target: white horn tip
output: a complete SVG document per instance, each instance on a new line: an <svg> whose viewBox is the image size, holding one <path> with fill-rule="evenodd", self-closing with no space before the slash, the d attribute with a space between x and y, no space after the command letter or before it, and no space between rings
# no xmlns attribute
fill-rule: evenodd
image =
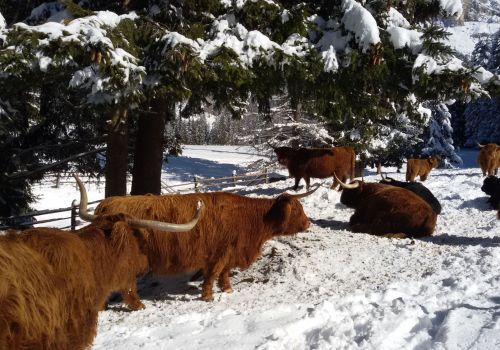
<svg viewBox="0 0 500 350"><path fill-rule="evenodd" d="M204 205L202 201L200 199L197 203L197 210L200 210Z"/></svg>

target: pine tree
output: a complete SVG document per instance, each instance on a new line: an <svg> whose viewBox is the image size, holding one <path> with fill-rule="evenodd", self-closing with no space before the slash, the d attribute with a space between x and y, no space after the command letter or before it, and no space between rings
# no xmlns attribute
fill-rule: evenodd
<svg viewBox="0 0 500 350"><path fill-rule="evenodd" d="M23 23L13 26L13 22L29 17L32 9L42 3L29 0L23 8L6 7L5 18L9 26L0 33L0 106L11 119L0 124L18 138L10 147L10 159L21 145L23 156L34 161L13 163L7 178L12 180L12 174L26 174L26 163L36 167L42 162L62 160L58 153L76 156L78 149L97 152L107 141L108 147L128 143L133 149L133 193L159 192L161 164L165 144L164 127L176 118L175 106L184 105L180 117L189 117L204 112L208 108L241 120L255 104L264 124L273 118L273 96L286 96L292 118L300 115L302 121L315 118L337 145L352 145L368 161L381 158L397 162L419 141L429 120L421 112L422 104L481 93L482 89L476 78L439 40L445 33L428 24L437 16L449 15L457 2L413 1L389 3L377 0L364 2L349 0L321 1L286 1L152 0L144 1L64 0L56 6L41 4L50 14L30 17L36 27ZM34 130L34 121L46 127L37 142L64 137L72 147L46 147L54 152L24 152ZM44 21L60 9L69 16L57 24L45 25ZM414 40L401 44L397 41L405 30ZM236 124L231 122L225 130L231 142ZM114 132L119 136L126 131L130 134L129 139L104 137ZM95 141L76 146L87 135L94 135ZM96 161L83 162L97 174ZM61 170L83 165L65 164ZM127 159L119 158L120 170Z"/></svg>
<svg viewBox="0 0 500 350"><path fill-rule="evenodd" d="M500 89L497 84L490 84L490 97L483 97L469 103L466 107L464 113L465 123L466 145L475 147L477 143L484 143L495 142L500 143ZM473 64L482 66L494 73L500 74L500 30L490 37L480 41L476 46L471 59Z"/></svg>

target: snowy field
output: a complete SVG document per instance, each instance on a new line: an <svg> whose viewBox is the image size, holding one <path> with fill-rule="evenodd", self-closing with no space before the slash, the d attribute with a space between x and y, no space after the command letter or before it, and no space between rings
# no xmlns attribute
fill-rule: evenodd
<svg viewBox="0 0 500 350"><path fill-rule="evenodd" d="M434 170L425 184L441 202L443 207L434 237L416 240L387 239L349 231L347 222L353 211L339 203L340 194L327 188L331 180L312 195L301 200L312 224L308 231L292 237L283 237L266 243L260 258L247 271L234 271L231 279L235 293L225 294L214 288L214 302L208 303L200 300L200 282L189 282L190 274L167 278L147 276L140 281L140 295L147 309L129 313L120 302L110 304L109 310L100 313L98 332L93 349L482 349L500 349L500 222L486 202L487 198L481 190L482 177L474 162L476 151L463 152L464 168ZM247 166L261 158L250 148L239 147L187 146L182 157L170 160L165 166L164 180L171 185L191 180L193 175L212 177L226 176L234 171L244 173ZM58 189L42 185L34 189L42 196L37 206L41 209L67 206L79 194L73 185L67 184ZM252 196L273 196L292 187L293 179L241 189L239 193ZM103 187L89 184L90 200L102 198ZM404 173L396 173L394 169L385 169L391 177L404 180ZM368 168L365 181L377 181L378 177Z"/></svg>

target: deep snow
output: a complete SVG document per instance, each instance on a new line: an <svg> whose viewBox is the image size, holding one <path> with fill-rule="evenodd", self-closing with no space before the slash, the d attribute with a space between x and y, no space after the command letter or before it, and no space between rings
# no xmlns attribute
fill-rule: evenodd
<svg viewBox="0 0 500 350"><path fill-rule="evenodd" d="M482 177L474 162L476 151L461 152L464 157L464 168L433 170L426 184L441 202L443 207L434 236L418 240L381 238L349 231L347 221L354 211L339 203L339 193L328 189L330 179L314 194L301 200L312 224L308 231L292 237L281 237L266 243L261 258L246 271L234 271L231 279L235 293L225 294L214 289L215 302L207 303L199 300L199 282L188 282L191 273L170 278L147 276L140 280L140 293L146 306L145 311L127 312L120 302L111 303L109 309L101 313L94 349L333 349L500 349L500 223L486 202L487 198L481 190ZM182 157L170 160L166 165L164 179L173 184L190 180L194 174L208 176L227 176L234 170L241 174L247 165L261 158L248 147L187 146ZM38 204L40 208L64 206L79 195L74 186L69 184L56 189L41 185L37 191L45 197ZM292 188L293 179L284 181L239 189L240 193L252 196L271 196ZM102 188L89 185L90 200L102 197ZM389 168L388 175L401 180L405 175ZM377 181L377 177L370 168L364 181Z"/></svg>

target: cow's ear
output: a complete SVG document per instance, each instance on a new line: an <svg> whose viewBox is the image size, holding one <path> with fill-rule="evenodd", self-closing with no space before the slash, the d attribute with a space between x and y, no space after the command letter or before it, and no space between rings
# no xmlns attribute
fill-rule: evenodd
<svg viewBox="0 0 500 350"><path fill-rule="evenodd" d="M274 233L281 233L285 230L288 225L291 216L292 206L291 202L291 198L285 195L277 197L274 204L270 210L266 215L265 220L271 224L274 229Z"/></svg>
<svg viewBox="0 0 500 350"><path fill-rule="evenodd" d="M121 252L127 248L130 244L131 239L135 239L133 234L133 230L127 222L123 221L119 221L114 224L111 231L111 241L112 247L114 252Z"/></svg>

